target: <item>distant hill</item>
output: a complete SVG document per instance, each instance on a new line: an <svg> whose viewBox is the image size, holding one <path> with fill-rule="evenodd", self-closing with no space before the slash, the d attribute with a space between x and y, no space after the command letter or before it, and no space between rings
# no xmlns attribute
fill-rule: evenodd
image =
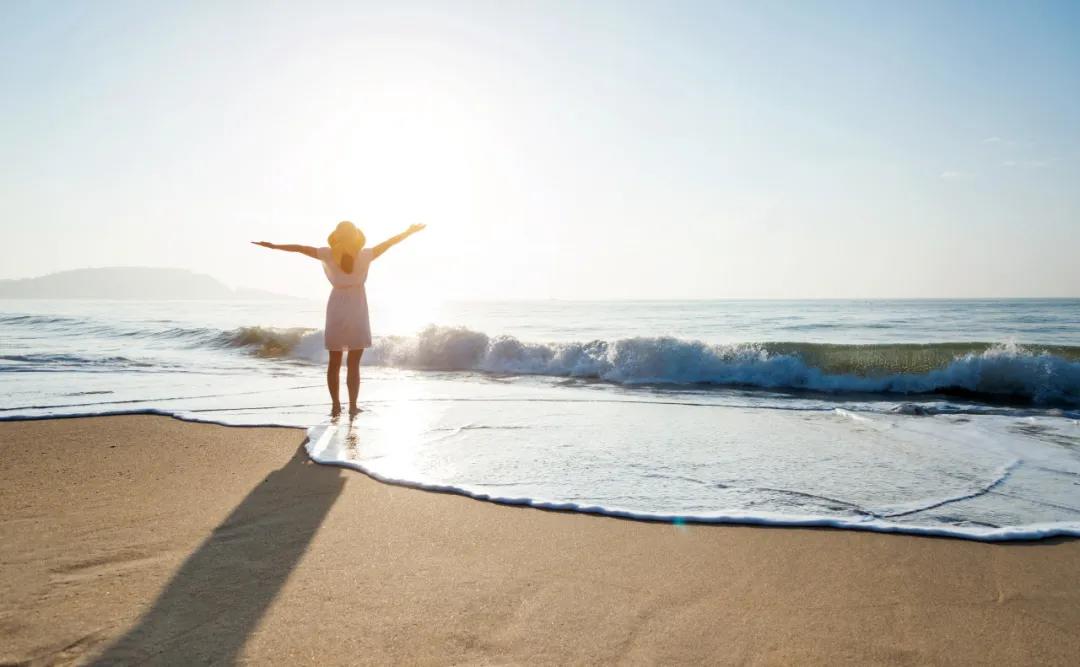
<svg viewBox="0 0 1080 667"><path fill-rule="evenodd" d="M0 298L151 299L279 299L291 297L261 290L244 288L232 289L212 277L182 269L138 267L110 267L69 270L34 278L7 280L0 280Z"/></svg>

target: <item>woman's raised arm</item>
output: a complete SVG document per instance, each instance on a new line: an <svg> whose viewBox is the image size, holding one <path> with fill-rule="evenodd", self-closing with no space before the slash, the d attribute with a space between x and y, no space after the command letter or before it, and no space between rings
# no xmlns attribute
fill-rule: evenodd
<svg viewBox="0 0 1080 667"><path fill-rule="evenodd" d="M264 241L252 242L253 244L270 249L300 253L310 257L317 259L317 250L315 247L293 244L276 244Z"/></svg>
<svg viewBox="0 0 1080 667"><path fill-rule="evenodd" d="M426 228L426 224L413 224L405 231L373 247L373 258L377 258L387 250L411 235Z"/></svg>

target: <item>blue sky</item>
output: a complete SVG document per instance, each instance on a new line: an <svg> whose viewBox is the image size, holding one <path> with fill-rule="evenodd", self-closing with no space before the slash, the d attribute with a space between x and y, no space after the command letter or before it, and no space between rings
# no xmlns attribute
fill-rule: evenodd
<svg viewBox="0 0 1080 667"><path fill-rule="evenodd" d="M1080 3L655 2L523 3L27 3L0 5L0 185L1 277L19 277L84 266L133 265L180 266L213 274L231 283L315 296L324 290L318 268L245 245L251 239L319 244L338 219L354 219L376 241L417 220L431 228L388 257L372 279L384 294L479 298L604 298L1080 296L1080 45Z"/></svg>

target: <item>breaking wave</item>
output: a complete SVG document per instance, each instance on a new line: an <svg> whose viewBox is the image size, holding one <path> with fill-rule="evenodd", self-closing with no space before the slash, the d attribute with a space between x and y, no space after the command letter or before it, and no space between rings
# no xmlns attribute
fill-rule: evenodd
<svg viewBox="0 0 1080 667"><path fill-rule="evenodd" d="M626 385L653 384L741 386L785 390L903 394L956 393L1039 404L1080 405L1080 346L1033 346L1008 343L959 342L955 343L846 345L810 343L772 342L721 345L668 337L646 337L566 343L528 343L511 336L493 336L463 328L431 326L415 336L378 338L364 357L365 364L416 370L478 372L508 375L538 375L596 380ZM230 331L217 339L217 344L248 349L260 356L320 361L325 358L320 331L308 329L269 329L254 327Z"/></svg>
<svg viewBox="0 0 1080 667"><path fill-rule="evenodd" d="M214 340L219 346L247 348L259 357L283 357L288 356L315 357L322 348L322 331L301 328L281 329L258 327L243 327L223 334ZM300 344L307 340L305 345Z"/></svg>

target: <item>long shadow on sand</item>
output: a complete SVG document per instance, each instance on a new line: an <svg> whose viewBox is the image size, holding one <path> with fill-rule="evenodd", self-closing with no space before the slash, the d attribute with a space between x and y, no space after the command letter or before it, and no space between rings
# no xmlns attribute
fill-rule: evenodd
<svg viewBox="0 0 1080 667"><path fill-rule="evenodd" d="M131 630L109 647L92 665L108 665L140 663L203 664L232 663L297 564L345 484L339 470L310 463L302 446L284 467L266 476L183 564L148 611Z"/></svg>

